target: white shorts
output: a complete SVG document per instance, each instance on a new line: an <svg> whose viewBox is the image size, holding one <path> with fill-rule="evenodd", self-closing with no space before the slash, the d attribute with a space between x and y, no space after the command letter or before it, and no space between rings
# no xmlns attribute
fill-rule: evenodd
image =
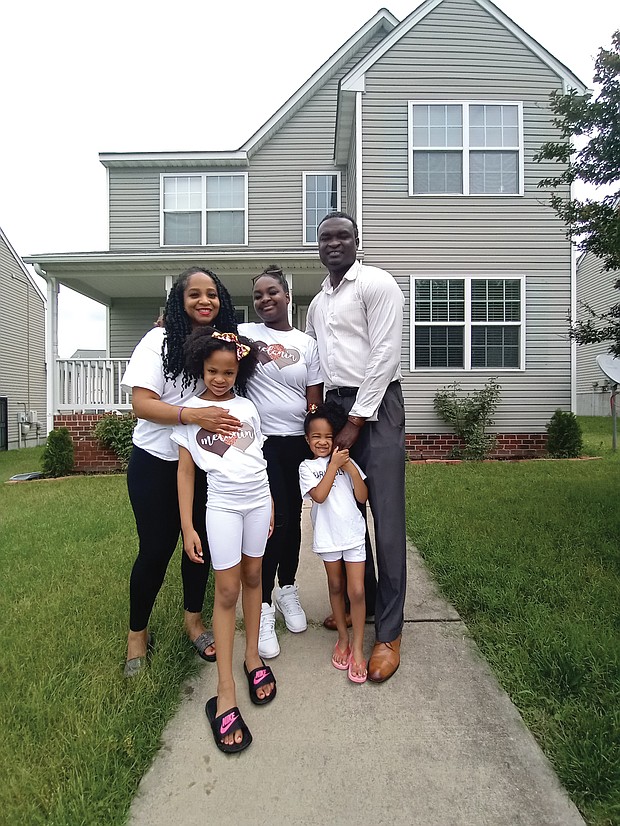
<svg viewBox="0 0 620 826"><path fill-rule="evenodd" d="M268 536L271 513L271 499L268 497L257 502L253 501L246 504L242 502L235 503L234 509L206 504L206 529L211 558L211 563L214 570L226 570L240 563L242 554L251 557L258 558L263 557Z"/></svg>
<svg viewBox="0 0 620 826"><path fill-rule="evenodd" d="M361 545L350 549L321 552L315 552L321 557L324 562L335 562L343 558L345 562L365 562L366 554L365 541Z"/></svg>

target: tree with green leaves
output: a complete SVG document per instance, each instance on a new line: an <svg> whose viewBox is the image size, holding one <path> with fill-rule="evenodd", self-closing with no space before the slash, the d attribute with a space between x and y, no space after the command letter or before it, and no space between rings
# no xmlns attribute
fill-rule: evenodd
<svg viewBox="0 0 620 826"><path fill-rule="evenodd" d="M561 139L556 142L545 142L535 157L538 161L551 160L564 164L562 174L540 180L539 187L558 187L578 181L612 189L601 200L564 198L554 192L551 197L551 206L567 227L567 235L576 242L580 251L593 253L603 261L605 270L620 270L620 30L613 33L611 49L600 48L595 64L594 82L599 88L596 98L590 93L580 96L574 89L565 94L553 92L551 96L551 107L555 116L554 124L560 131ZM611 341L609 351L620 357L620 302L603 313L597 313L586 305L587 319L571 324L570 335L580 344ZM583 147L577 150L573 142L574 137L588 139ZM620 279L614 286L620 289Z"/></svg>

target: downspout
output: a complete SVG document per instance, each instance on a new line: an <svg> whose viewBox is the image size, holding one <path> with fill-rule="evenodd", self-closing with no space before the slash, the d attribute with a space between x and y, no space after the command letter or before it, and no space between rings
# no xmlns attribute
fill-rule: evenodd
<svg viewBox="0 0 620 826"><path fill-rule="evenodd" d="M54 429L54 417L58 396L57 389L58 373L57 369L58 351L58 285L56 279L50 276L41 268L39 264L35 262L34 267L36 273L46 281L47 287L46 320L45 336L46 344L47 379L46 384L46 416L47 434Z"/></svg>

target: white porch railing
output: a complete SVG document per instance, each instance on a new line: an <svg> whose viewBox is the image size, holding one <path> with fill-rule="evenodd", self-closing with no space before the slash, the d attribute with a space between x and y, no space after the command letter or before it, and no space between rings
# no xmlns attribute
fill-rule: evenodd
<svg viewBox="0 0 620 826"><path fill-rule="evenodd" d="M131 395L122 391L120 383L129 359L58 359L56 363L56 407L59 412L69 410L76 412L99 412L115 410L131 410Z"/></svg>

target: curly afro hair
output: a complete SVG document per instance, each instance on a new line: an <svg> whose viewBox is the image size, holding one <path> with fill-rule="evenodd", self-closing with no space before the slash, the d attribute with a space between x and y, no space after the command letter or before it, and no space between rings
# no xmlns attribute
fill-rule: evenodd
<svg viewBox="0 0 620 826"><path fill-rule="evenodd" d="M236 354L236 344L220 338L213 338L214 328L209 326L195 328L185 341L184 348L185 359L184 366L184 373L194 382L204 377L204 362L213 353L220 350L228 351ZM247 383L257 367L259 350L256 344L243 336L237 336L239 342L249 347L251 351L238 361L238 373L235 382L235 387L239 394L245 396Z"/></svg>
<svg viewBox="0 0 620 826"><path fill-rule="evenodd" d="M304 422L304 433L308 435L312 422L317 419L325 419L332 427L334 435L339 433L347 423L348 415L341 406L334 402L327 401L317 407L316 411L307 413Z"/></svg>
<svg viewBox="0 0 620 826"><path fill-rule="evenodd" d="M182 389L188 388L193 380L184 369L185 362L183 349L185 341L192 331L192 326L184 308L184 294L190 277L197 272L208 275L214 282L220 302L220 309L212 326L222 332L238 332L233 303L229 293L214 272L199 266L194 266L187 269L178 276L169 293L163 315L163 325L166 331L166 336L162 352L164 376L174 380L182 373Z"/></svg>

